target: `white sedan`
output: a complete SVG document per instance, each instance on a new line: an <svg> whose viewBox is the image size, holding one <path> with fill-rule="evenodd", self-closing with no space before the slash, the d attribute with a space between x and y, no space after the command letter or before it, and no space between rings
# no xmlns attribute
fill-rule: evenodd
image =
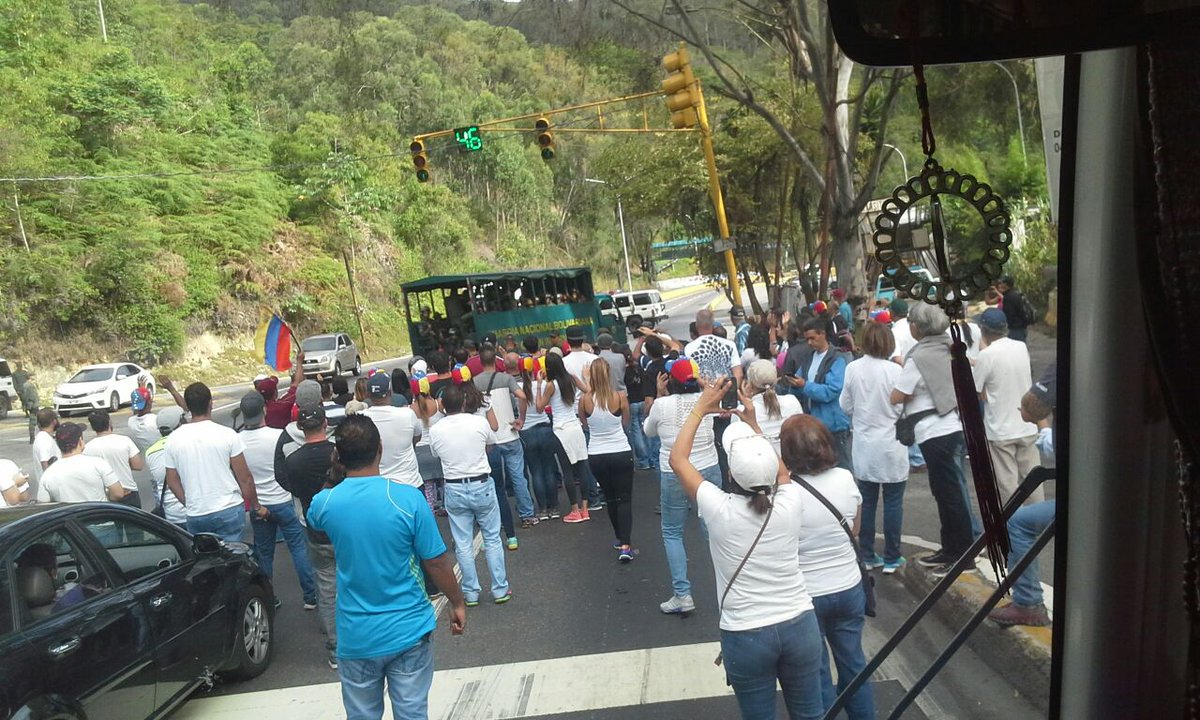
<svg viewBox="0 0 1200 720"><path fill-rule="evenodd" d="M133 392L139 385L139 377L144 377L147 389L153 395L155 388L155 381L152 375L140 366L130 363L109 363L86 366L65 382L57 386L53 398L54 409L64 418L74 411L89 411L95 409L117 410L122 406L130 403Z"/></svg>

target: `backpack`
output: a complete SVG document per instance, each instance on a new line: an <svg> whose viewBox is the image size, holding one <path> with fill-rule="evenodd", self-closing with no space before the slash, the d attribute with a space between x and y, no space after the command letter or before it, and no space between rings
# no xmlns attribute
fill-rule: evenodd
<svg viewBox="0 0 1200 720"><path fill-rule="evenodd" d="M1036 313L1034 308L1024 293L1021 293L1021 311L1027 326L1035 323Z"/></svg>

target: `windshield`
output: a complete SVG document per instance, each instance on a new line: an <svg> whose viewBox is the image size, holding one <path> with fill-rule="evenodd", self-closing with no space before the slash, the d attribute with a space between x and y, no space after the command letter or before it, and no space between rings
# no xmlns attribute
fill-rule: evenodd
<svg viewBox="0 0 1200 720"><path fill-rule="evenodd" d="M335 349L335 339L332 337L307 338L302 344L302 348L306 353L328 351Z"/></svg>
<svg viewBox="0 0 1200 720"><path fill-rule="evenodd" d="M70 383L75 383L98 382L108 380L112 378L114 373L114 368L83 368L67 381Z"/></svg>

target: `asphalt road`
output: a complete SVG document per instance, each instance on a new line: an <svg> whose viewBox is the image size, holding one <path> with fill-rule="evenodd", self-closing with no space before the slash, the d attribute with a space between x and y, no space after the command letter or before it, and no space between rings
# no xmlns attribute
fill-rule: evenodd
<svg viewBox="0 0 1200 720"><path fill-rule="evenodd" d="M696 612L685 618L661 615L657 604L670 596L669 576L654 508L658 493L658 479L642 471L635 478L634 542L641 552L633 564L618 565L610 547L612 536L605 510L596 512L591 522L573 526L553 521L519 532L520 550L505 553L515 600L501 607L485 602L469 612L467 634L453 638L443 617L435 636L436 673L431 710L433 718L675 718L695 720L737 717L736 705L713 661L717 639L717 595L710 561L693 515L686 534ZM285 544L276 545L275 587L282 604L277 616L273 665L258 680L222 686L194 697L176 716L182 718L286 717L295 720L335 717L341 712L336 673L326 666L316 613L303 611L299 588ZM1021 719L1044 716L1020 689L1007 684L967 646L902 717L907 718ZM882 717L913 683L955 631L929 616L877 674L872 683ZM869 655L879 648L919 601L897 577L878 577L879 616L869 621L863 637ZM936 511L923 474L911 477L905 503L906 555L917 554L937 537ZM719 298L715 292L707 291L670 301L664 331L683 338L696 311ZM26 467L32 463L23 419L0 422L0 454ZM215 389L216 419L229 424L231 411L249 383ZM148 474L138 473L143 498L150 499ZM127 409L114 415L113 426L124 432ZM477 559L486 588L486 563ZM441 519L443 534L449 547L449 531ZM397 361L378 365L389 370Z"/></svg>

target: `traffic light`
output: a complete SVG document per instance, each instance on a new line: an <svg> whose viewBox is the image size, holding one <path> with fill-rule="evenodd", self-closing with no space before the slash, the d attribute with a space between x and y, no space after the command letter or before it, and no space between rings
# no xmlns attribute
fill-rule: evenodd
<svg viewBox="0 0 1200 720"><path fill-rule="evenodd" d="M663 57L663 65L669 74L662 82L662 90L666 97L666 104L671 113L671 123L674 128L681 129L695 127L699 121L697 112L700 102L699 89L690 66L690 56L685 46L681 44L679 50Z"/></svg>
<svg viewBox="0 0 1200 720"><path fill-rule="evenodd" d="M414 139L410 146L410 151L412 155L412 161L416 171L416 177L419 183L427 182L430 178L430 174L427 167L428 159L423 141Z"/></svg>
<svg viewBox="0 0 1200 720"><path fill-rule="evenodd" d="M544 161L549 161L555 158L556 154L555 145L550 122L548 118L543 116L538 118L535 123L536 140L541 152L541 156Z"/></svg>

